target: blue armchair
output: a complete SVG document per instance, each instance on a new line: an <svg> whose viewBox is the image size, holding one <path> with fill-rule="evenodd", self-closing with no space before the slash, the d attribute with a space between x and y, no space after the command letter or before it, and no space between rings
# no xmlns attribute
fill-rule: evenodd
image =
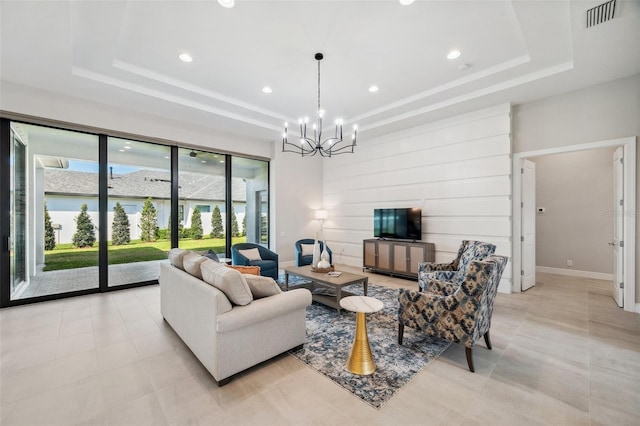
<svg viewBox="0 0 640 426"><path fill-rule="evenodd" d="M313 245L316 241L313 239L303 239L296 241L295 245L296 259L296 266L298 267L312 264L313 256L312 254L307 254L303 255L303 251L302 246L303 244L308 245L308 244ZM331 249L327 246L326 248L329 255L329 262L333 265L332 257L332 253ZM324 249L324 242L319 241L320 249L321 253Z"/></svg>
<svg viewBox="0 0 640 426"><path fill-rule="evenodd" d="M260 266L260 275L270 277L277 281L278 277L278 255L274 252L260 245L251 243L239 243L231 246L232 262L233 265L253 266ZM241 253L240 251L249 250L255 248L258 250L261 259L255 259L251 260Z"/></svg>

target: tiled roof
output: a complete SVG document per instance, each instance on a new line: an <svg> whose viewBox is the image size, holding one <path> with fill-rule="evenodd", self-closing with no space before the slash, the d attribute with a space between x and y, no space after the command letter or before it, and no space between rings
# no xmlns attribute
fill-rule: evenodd
<svg viewBox="0 0 640 426"><path fill-rule="evenodd" d="M115 174L108 181L109 189L108 194L115 197L169 199L171 186L170 173L161 171L149 170L140 170L135 172L119 175ZM96 173L44 168L44 190L46 194L66 194L71 195L98 196L98 174ZM197 200L224 200L225 186L225 180L223 176L188 173L179 173L179 198ZM246 185L243 179L235 177L232 181L232 201L246 201Z"/></svg>

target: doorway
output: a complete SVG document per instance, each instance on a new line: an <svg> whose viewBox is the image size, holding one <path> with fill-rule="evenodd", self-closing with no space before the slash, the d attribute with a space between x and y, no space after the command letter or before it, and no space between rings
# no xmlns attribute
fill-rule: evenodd
<svg viewBox="0 0 640 426"><path fill-rule="evenodd" d="M624 210L628 212L635 212L635 182L636 142L635 137L612 140L514 154L513 159L514 170L519 170L524 160L543 156L604 148L610 148L621 147L625 158L625 166L623 172L623 181L622 190L624 198ZM635 312L635 215L629 214L622 215L623 229L622 241L624 242L624 248L621 252L623 263L622 274L627 285L624 286L624 310ZM513 231L514 241L520 242L523 237L523 229L525 218L521 209L522 202L528 196L524 192L522 174L514 173L513 178ZM521 244L514 244L513 257L514 273L512 291L517 292L522 291L523 279L522 271L526 260L521 249ZM611 259L612 255L608 249L607 259ZM610 207L606 210L612 214ZM608 191L613 193L613 187ZM565 260L569 264L571 260Z"/></svg>

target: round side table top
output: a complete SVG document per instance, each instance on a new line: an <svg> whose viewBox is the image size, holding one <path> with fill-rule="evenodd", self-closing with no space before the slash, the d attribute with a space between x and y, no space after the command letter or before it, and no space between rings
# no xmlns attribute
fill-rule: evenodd
<svg viewBox="0 0 640 426"><path fill-rule="evenodd" d="M340 300L340 306L344 309L354 312L365 313L371 313L376 312L383 309L383 303L379 300L372 297L364 296L348 296Z"/></svg>

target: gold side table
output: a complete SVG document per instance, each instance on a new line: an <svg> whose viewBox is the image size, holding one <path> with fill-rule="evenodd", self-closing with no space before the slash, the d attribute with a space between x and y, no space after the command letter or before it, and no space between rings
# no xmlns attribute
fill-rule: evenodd
<svg viewBox="0 0 640 426"><path fill-rule="evenodd" d="M366 314L376 312L383 308L383 303L379 300L372 297L364 296L349 296L340 300L340 306L345 309L356 313L356 329L353 343L347 363L347 369L354 374L363 375L369 375L374 373L376 369L369 342L366 325Z"/></svg>

